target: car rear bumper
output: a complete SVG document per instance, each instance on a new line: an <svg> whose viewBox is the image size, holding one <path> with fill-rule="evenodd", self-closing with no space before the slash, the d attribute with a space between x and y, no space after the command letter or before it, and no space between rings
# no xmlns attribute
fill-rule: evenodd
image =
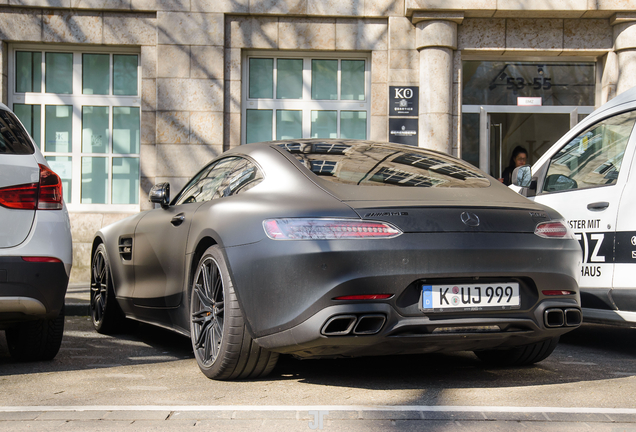
<svg viewBox="0 0 636 432"><path fill-rule="evenodd" d="M0 257L0 328L5 328L16 322L34 319L53 318L57 316L63 307L69 278L63 262L44 263L24 261L21 257Z"/></svg>
<svg viewBox="0 0 636 432"><path fill-rule="evenodd" d="M559 299L540 302L533 310L525 312L500 311L496 313L483 313L469 318L460 314L456 316L448 314L438 317L430 314L413 317L402 317L390 304L352 304L335 306L324 309L303 323L288 330L256 339L256 343L263 348L304 358L385 355L492 349L520 346L559 336L572 330L581 324L581 311L575 299ZM326 331L338 317L344 318L353 317L354 323L340 334ZM560 325L547 322L546 311L568 311L570 317ZM365 319L370 320L364 325Z"/></svg>
<svg viewBox="0 0 636 432"><path fill-rule="evenodd" d="M568 296L576 307L581 307L577 280L581 253L578 241L543 239L532 234L485 233L433 233L429 234L405 234L397 238L388 240L286 241L267 240L253 244L225 249L235 290L251 334L258 339L293 328L312 318L322 310L344 304L335 297L355 295L392 294L391 298L385 301L398 315L407 319L423 319L425 314L418 308L423 284L448 283L482 283L515 281L520 284L521 305L518 312L530 316L540 303L551 298L542 294L542 290L568 290L574 294ZM470 318L484 316L485 312L467 311L450 316ZM491 312L486 316L501 316L505 311Z"/></svg>

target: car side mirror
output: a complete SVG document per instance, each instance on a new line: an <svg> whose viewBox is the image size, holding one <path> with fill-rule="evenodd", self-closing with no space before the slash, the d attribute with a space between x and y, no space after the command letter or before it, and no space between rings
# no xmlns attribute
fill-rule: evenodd
<svg viewBox="0 0 636 432"><path fill-rule="evenodd" d="M152 187L149 193L149 201L151 202L160 204L163 209L169 207L170 199L170 184L167 182L156 185Z"/></svg>
<svg viewBox="0 0 636 432"><path fill-rule="evenodd" d="M531 186L532 178L531 168L528 164L527 166L518 167L513 170L512 177L512 183L516 186L527 188Z"/></svg>

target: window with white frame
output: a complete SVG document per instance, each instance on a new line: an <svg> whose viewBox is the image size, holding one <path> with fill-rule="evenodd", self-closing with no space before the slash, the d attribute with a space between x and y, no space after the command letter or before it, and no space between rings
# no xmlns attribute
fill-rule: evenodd
<svg viewBox="0 0 636 432"><path fill-rule="evenodd" d="M336 56L315 55L288 53L246 52L243 63L242 114L242 144L272 140L312 138L368 139L370 123L370 60L368 54L350 54L340 53Z"/></svg>
<svg viewBox="0 0 636 432"><path fill-rule="evenodd" d="M107 211L130 211L139 209L140 155L140 123L141 109L140 86L140 56L138 50L106 50L99 47L81 50L52 46L20 46L11 46L10 57L9 104L33 138L53 170L62 178L64 198L70 210Z"/></svg>

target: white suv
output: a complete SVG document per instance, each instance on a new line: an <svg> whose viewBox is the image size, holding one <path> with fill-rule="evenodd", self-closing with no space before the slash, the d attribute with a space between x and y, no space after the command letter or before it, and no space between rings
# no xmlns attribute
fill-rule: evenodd
<svg viewBox="0 0 636 432"><path fill-rule="evenodd" d="M4 104L0 105L0 330L4 330L11 356L20 361L49 360L56 356L61 344L64 324L64 300L72 264L72 246L69 217L62 196L62 180L49 167L43 156L15 115Z"/></svg>

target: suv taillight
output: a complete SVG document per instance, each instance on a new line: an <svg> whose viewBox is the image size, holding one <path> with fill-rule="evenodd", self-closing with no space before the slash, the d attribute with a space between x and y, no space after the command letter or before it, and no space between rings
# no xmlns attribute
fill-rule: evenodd
<svg viewBox="0 0 636 432"><path fill-rule="evenodd" d="M39 163L40 173L40 178L39 183L33 183L7 187L0 189L0 205L5 207L14 209L31 210L39 209L42 210L57 210L62 209L62 183L60 177L47 167Z"/></svg>
<svg viewBox="0 0 636 432"><path fill-rule="evenodd" d="M60 177L54 172L44 165L39 164L40 170L40 188L38 204L37 208L41 210L55 210L62 209L63 205L62 202L63 198L62 187L62 183Z"/></svg>

